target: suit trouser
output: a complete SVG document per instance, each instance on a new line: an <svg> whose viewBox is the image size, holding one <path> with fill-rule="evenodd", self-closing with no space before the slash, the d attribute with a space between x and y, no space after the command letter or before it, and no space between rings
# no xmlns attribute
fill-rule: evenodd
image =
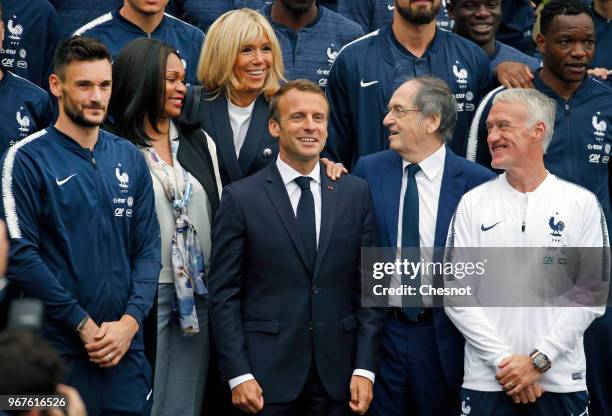
<svg viewBox="0 0 612 416"><path fill-rule="evenodd" d="M342 416L355 415L350 410L347 402L339 402L332 399L326 392L320 379L313 360L313 364L308 377L306 383L297 399L291 403L273 404L265 404L265 391L264 394L264 406L262 410L256 414L259 416ZM247 414L236 409L236 416L243 416ZM347 383L347 392L349 387Z"/></svg>
<svg viewBox="0 0 612 416"><path fill-rule="evenodd" d="M382 336L379 369L374 387L374 397L370 412L371 416L402 416L406 415L417 416L456 416L459 402L459 391L451 391L446 383L437 348L433 323L409 323L387 316Z"/></svg>
<svg viewBox="0 0 612 416"><path fill-rule="evenodd" d="M608 416L612 415L612 308L607 308L605 315L595 320L587 330L584 336L584 343L587 368L586 376L587 378L587 385L590 396L590 401L589 408L591 416Z"/></svg>
<svg viewBox="0 0 612 416"><path fill-rule="evenodd" d="M535 403L523 404L515 404L512 399L504 391L494 392L485 392L466 389L461 389L461 408L454 413L464 416L569 416L584 416L588 415L587 409L588 397L588 393L585 391L570 393L559 393L545 392Z"/></svg>
<svg viewBox="0 0 612 416"><path fill-rule="evenodd" d="M77 389L86 405L89 416L125 416L150 415L152 403L152 390L151 369L143 351L128 351L122 358L117 366L109 368L102 368L89 361L88 355L74 355L64 356L68 371L65 383Z"/></svg>
<svg viewBox="0 0 612 416"><path fill-rule="evenodd" d="M206 377L209 363L208 310L207 300L200 296L196 296L195 300L200 332L195 335L187 337L182 335L179 322L175 317L172 308L174 300L174 284L160 284L158 290L157 348L154 387L153 415L166 416L164 415L200 416L205 390Z"/></svg>

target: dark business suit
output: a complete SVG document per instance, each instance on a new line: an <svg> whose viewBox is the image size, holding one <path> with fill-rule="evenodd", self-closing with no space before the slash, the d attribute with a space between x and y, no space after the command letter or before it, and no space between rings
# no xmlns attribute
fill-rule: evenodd
<svg viewBox="0 0 612 416"><path fill-rule="evenodd" d="M267 99L261 93L256 99L246 136L238 158L236 154L232 129L229 117L227 99L223 93L216 95L206 92L201 86L189 87L181 119L184 125L203 129L212 137L216 144L219 158L221 179L224 186L230 183L248 176L260 170L276 159L278 152L278 141L270 135L268 129L269 112Z"/></svg>
<svg viewBox="0 0 612 416"><path fill-rule="evenodd" d="M450 392L446 398L443 391L437 390L436 403L427 403L415 407L416 414L434 414L443 416L443 411L435 411L446 403L457 403L457 407L448 406L454 415L458 407L459 392L463 377L464 339L445 314L442 308L433 308L433 331L427 332L421 324L414 324L415 333L433 333L429 340L418 339L418 343L425 343L413 349L408 345L411 354L418 353L423 354L420 360L428 360L433 363L429 370L441 371L440 377L434 377L430 374L408 375L410 395L424 402L434 386L435 379L442 384L442 389ZM384 247L396 247L397 240L400 196L403 172L401 156L394 151L389 150L362 157L358 162L353 173L365 179L368 183L372 196L379 246ZM445 247L450 221L461 198L467 191L495 176L491 171L457 156L447 146L435 227L435 247ZM371 414L386 414L392 401L387 399L375 389L375 397ZM387 318L382 349L394 349L386 343L390 330L390 322ZM436 250L434 254L434 262L442 259L443 250ZM383 362L381 364L381 374L377 382L378 386L385 378ZM431 413L419 413L422 408L429 408Z"/></svg>
<svg viewBox="0 0 612 416"><path fill-rule="evenodd" d="M295 401L305 385L311 369L315 368L327 395L335 401L346 403L350 399L349 384L353 370L358 368L375 372L377 338L382 322L381 310L359 308L360 288L360 247L375 244L375 236L370 199L366 183L360 179L349 175L332 183L321 170L321 220L319 241L314 271L309 268L303 242L287 191L275 163L271 163L267 168L243 180L225 187L212 235L213 244L209 285L212 307L213 332L216 338L222 378L228 380L251 372L262 388L265 404L289 403Z"/></svg>

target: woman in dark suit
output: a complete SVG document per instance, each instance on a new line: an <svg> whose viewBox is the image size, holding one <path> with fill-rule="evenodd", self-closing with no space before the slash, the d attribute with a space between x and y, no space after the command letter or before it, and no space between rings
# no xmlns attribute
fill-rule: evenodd
<svg viewBox="0 0 612 416"><path fill-rule="evenodd" d="M210 359L210 343L208 327L208 293L204 283L210 257L210 236L212 221L218 208L221 185L215 146L213 140L201 129L185 129L176 121L180 115L186 90L184 82L185 71L178 52L170 46L152 39L142 38L127 44L113 64L113 88L109 106L109 127L114 133L131 141L140 148L151 172L161 234L162 257L158 291L155 374L153 415L200 415Z"/></svg>
<svg viewBox="0 0 612 416"><path fill-rule="evenodd" d="M198 76L201 86L190 88L187 94L182 120L192 127L202 128L212 136L216 143L220 161L222 181L224 185L247 176L259 170L275 159L278 153L278 144L268 131L268 99L278 89L283 73L282 55L279 43L271 26L261 14L249 9L240 9L225 13L212 24L208 32L200 58Z"/></svg>

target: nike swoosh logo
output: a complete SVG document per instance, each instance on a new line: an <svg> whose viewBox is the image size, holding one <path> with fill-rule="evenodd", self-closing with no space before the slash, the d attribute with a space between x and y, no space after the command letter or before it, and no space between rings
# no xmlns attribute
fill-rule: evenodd
<svg viewBox="0 0 612 416"><path fill-rule="evenodd" d="M392 11L393 9L394 11L395 6L393 5L389 5L388 3L388 10Z"/></svg>
<svg viewBox="0 0 612 416"><path fill-rule="evenodd" d="M69 176L62 180L60 180L56 178L56 181L57 185L61 186L62 185L69 181L70 179L76 175L76 173Z"/></svg>
<svg viewBox="0 0 612 416"><path fill-rule="evenodd" d="M379 81L364 82L362 78L361 80L360 85L363 89L364 88L378 83Z"/></svg>
<svg viewBox="0 0 612 416"><path fill-rule="evenodd" d="M500 221L486 228L484 224L481 224L481 231L485 232L493 228L497 225L503 221Z"/></svg>

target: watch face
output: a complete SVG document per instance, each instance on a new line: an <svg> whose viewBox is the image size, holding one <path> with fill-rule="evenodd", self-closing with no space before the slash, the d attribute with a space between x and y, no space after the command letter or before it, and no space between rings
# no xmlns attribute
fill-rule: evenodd
<svg viewBox="0 0 612 416"><path fill-rule="evenodd" d="M533 358L533 362L536 367L541 370L545 369L548 366L549 362L545 355L541 353L540 353Z"/></svg>

